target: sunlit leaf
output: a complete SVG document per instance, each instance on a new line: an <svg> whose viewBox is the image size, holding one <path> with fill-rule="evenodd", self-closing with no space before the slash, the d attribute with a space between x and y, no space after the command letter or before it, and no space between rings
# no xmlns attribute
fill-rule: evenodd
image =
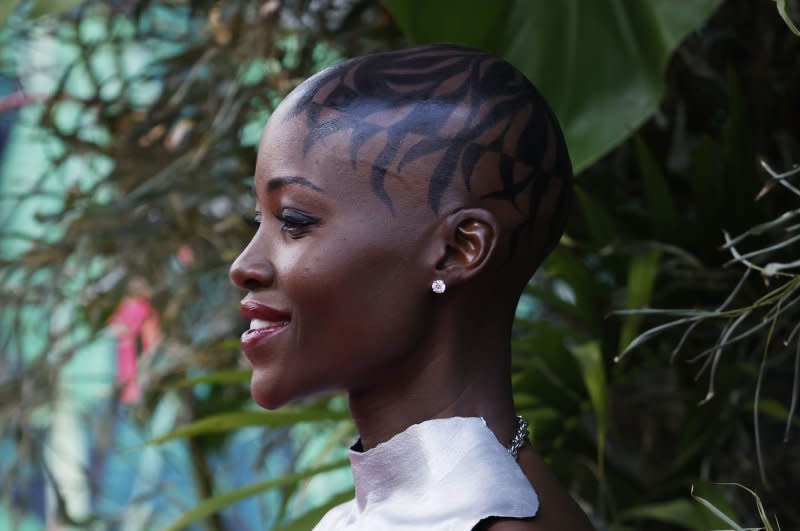
<svg viewBox="0 0 800 531"><path fill-rule="evenodd" d="M626 293L626 307L634 309L644 307L649 304L655 281L658 272L661 255L659 251L653 250L649 252L635 255L630 260ZM630 344L638 333L644 315L640 314L624 315L620 335L620 351Z"/></svg>
<svg viewBox="0 0 800 531"><path fill-rule="evenodd" d="M227 492L204 500L173 522L165 531L178 531L185 528L191 524L207 517L236 502L273 488L290 486L302 480L328 471L347 466L350 462L346 459L300 472L293 473L273 479L263 481Z"/></svg>
<svg viewBox="0 0 800 531"><path fill-rule="evenodd" d="M229 432L241 428L253 426L266 426L273 427L290 426L303 422L327 420L340 420L347 417L347 412L338 412L320 408L293 409L287 408L276 411L239 411L211 416L180 427L164 435L152 439L147 443L154 445L177 439L217 433Z"/></svg>
<svg viewBox="0 0 800 531"><path fill-rule="evenodd" d="M479 0L440 0L433 2L410 0L383 0L407 35L416 43L441 42L456 42L488 49L507 59L523 71L541 89L562 124L576 171L582 170L626 137L654 112L664 92L663 77L670 55L685 36L699 27L720 4L722 0L689 0L678 3L667 0L643 0L632 2L613 0L580 1L576 0L497 0L490 2Z"/></svg>
<svg viewBox="0 0 800 531"><path fill-rule="evenodd" d="M597 424L597 462L601 479L604 474L605 446L608 429L608 390L603 358L599 343L595 342L590 342L570 347L570 351L580 365L584 381L595 413Z"/></svg>

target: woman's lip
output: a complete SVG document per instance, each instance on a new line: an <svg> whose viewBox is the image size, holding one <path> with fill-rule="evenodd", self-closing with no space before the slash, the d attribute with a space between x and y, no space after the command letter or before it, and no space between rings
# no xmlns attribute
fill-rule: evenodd
<svg viewBox="0 0 800 531"><path fill-rule="evenodd" d="M282 331L289 325L289 321L280 321L263 328L249 329L242 334L241 339L241 346L243 351L250 357L250 350L258 344Z"/></svg>
<svg viewBox="0 0 800 531"><path fill-rule="evenodd" d="M240 314L245 318L249 320L257 319L274 322L288 322L290 319L290 314L251 300L246 300L241 302L240 307Z"/></svg>
<svg viewBox="0 0 800 531"><path fill-rule="evenodd" d="M290 314L273 308L264 304L251 300L244 300L240 305L240 314L245 318L251 321L256 320L265 321L269 323L267 326L261 326L257 328L251 328L244 332L241 337L241 345L242 349L252 361L256 353L252 350L257 345L285 329L288 325L291 319Z"/></svg>

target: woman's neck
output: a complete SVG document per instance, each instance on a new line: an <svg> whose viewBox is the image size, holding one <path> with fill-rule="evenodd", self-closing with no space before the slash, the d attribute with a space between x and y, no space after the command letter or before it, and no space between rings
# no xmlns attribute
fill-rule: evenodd
<svg viewBox="0 0 800 531"><path fill-rule="evenodd" d="M468 341L462 333L446 338L439 334L432 343L437 348L409 354L405 363L382 371L385 376L368 387L350 393L350 409L365 451L403 431L410 426L429 419L459 416L468 417L482 417L501 442L510 441L515 431L515 415L510 380L510 331L484 330L479 334L469 334ZM470 330L462 320L456 331Z"/></svg>

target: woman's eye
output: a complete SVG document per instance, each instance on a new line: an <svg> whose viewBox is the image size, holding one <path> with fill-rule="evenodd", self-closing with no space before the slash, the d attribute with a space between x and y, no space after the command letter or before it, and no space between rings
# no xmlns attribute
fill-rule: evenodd
<svg viewBox="0 0 800 531"><path fill-rule="evenodd" d="M308 231L313 226L319 223L319 219L303 212L288 208L284 208L277 217L282 223L281 229L291 237L296 238L300 237Z"/></svg>

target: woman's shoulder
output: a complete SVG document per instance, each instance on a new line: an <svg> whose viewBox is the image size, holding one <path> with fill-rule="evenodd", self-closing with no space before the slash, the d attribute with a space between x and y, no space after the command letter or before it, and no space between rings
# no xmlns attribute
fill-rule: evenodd
<svg viewBox="0 0 800 531"><path fill-rule="evenodd" d="M479 523L472 531L551 531L558 529L568 531L593 531L594 528L589 524L588 520L582 519L554 526L553 522L549 522L539 518L520 519L500 518L489 518Z"/></svg>
<svg viewBox="0 0 800 531"><path fill-rule="evenodd" d="M545 529L534 519L519 519L497 518L489 518L479 523L472 531L535 531Z"/></svg>

